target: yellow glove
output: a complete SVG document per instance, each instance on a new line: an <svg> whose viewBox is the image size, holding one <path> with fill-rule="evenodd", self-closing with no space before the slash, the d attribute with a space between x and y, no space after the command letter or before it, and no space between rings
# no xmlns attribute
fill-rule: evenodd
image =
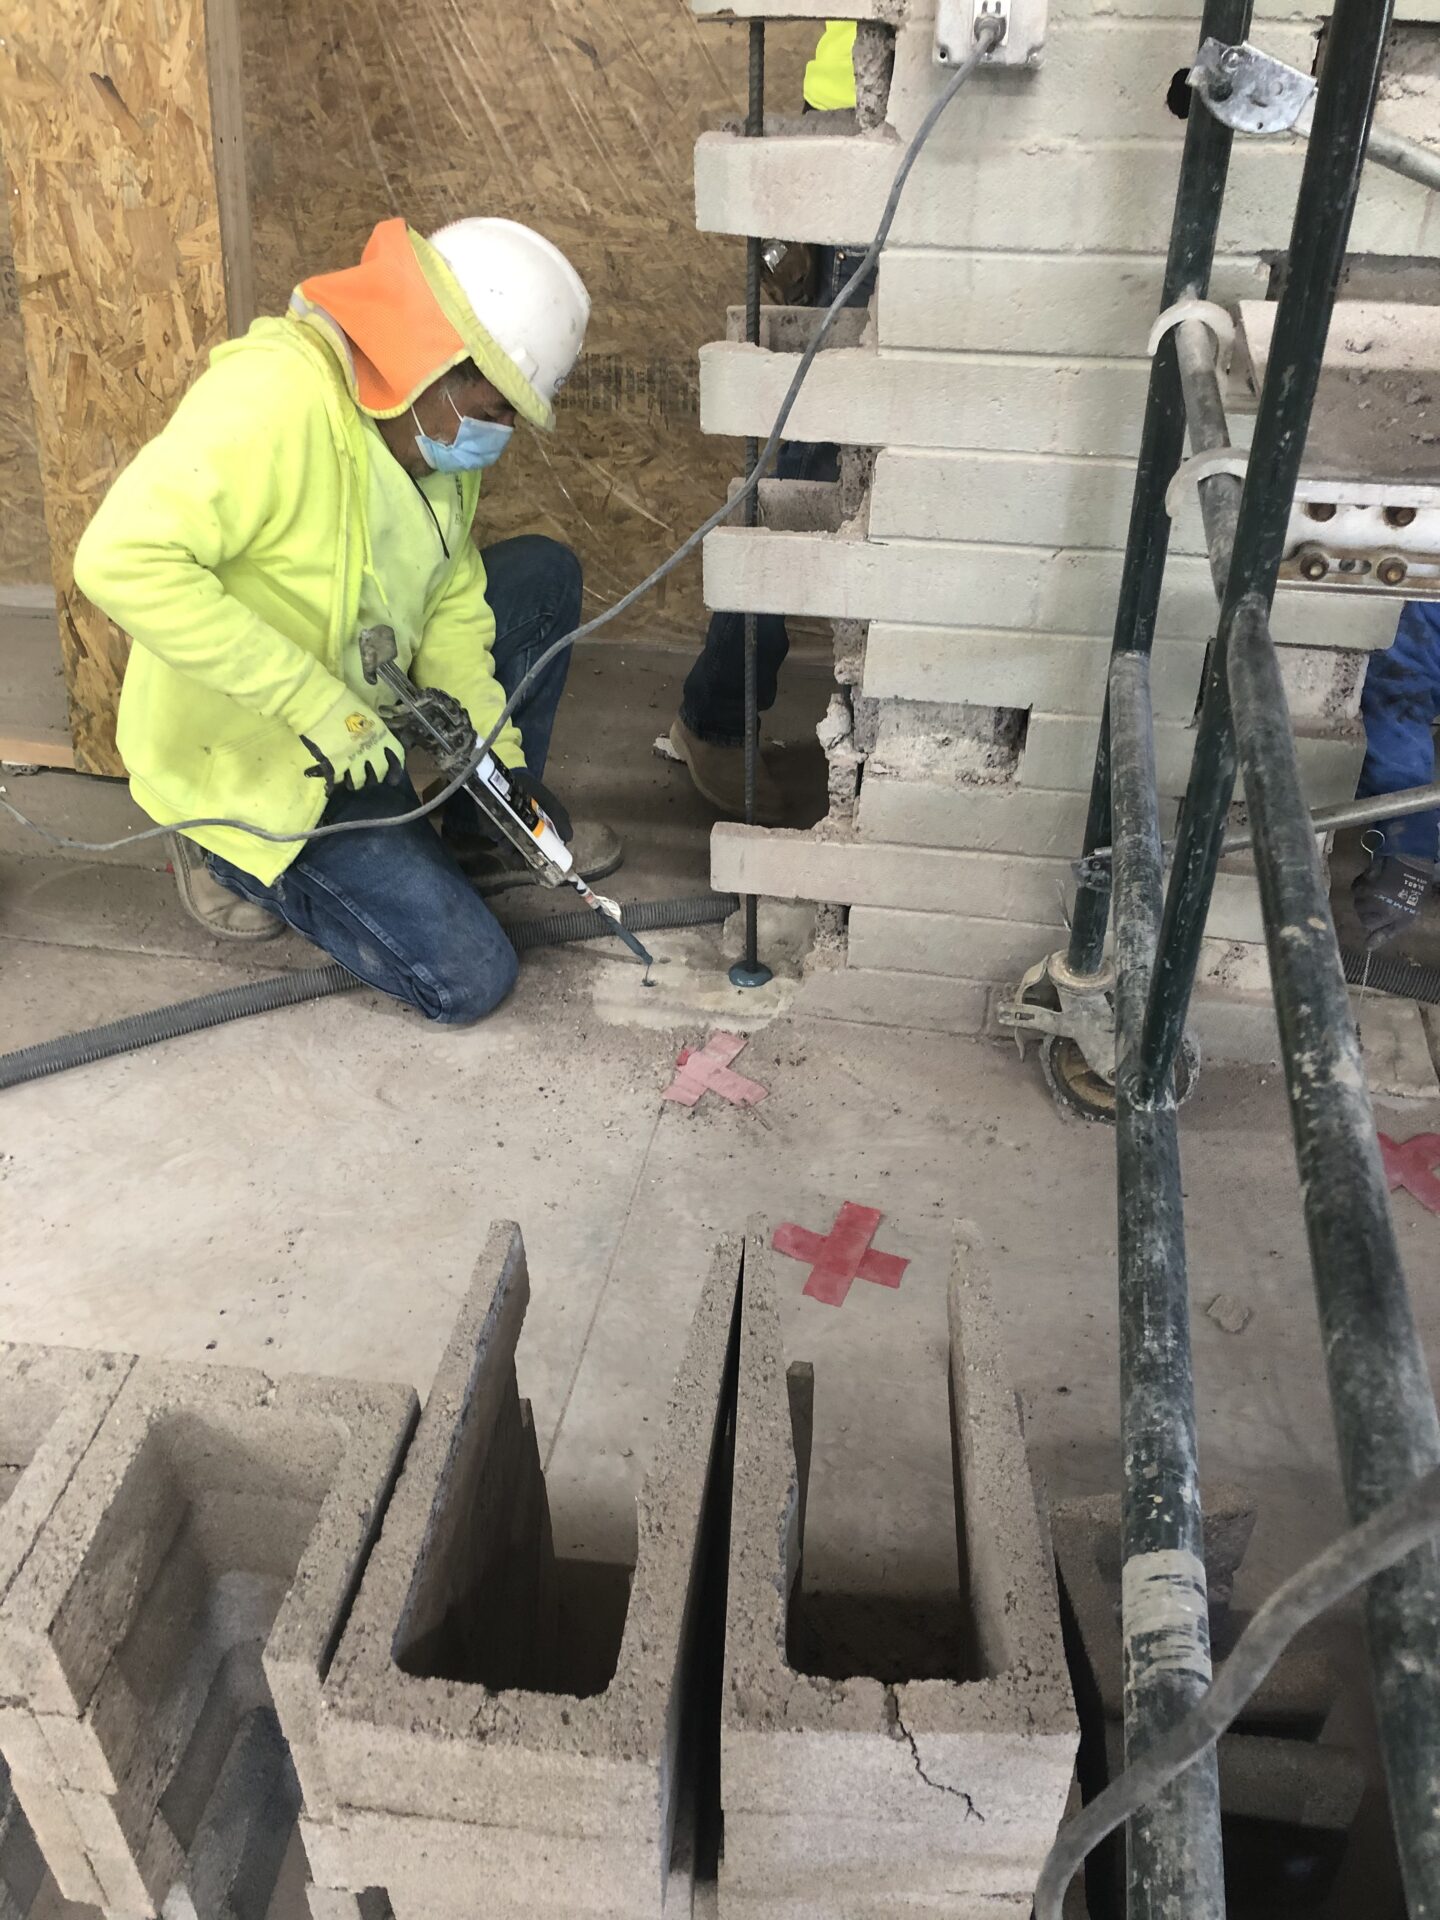
<svg viewBox="0 0 1440 1920"><path fill-rule="evenodd" d="M306 777L324 778L328 792L339 786L358 788L373 784L397 784L404 771L404 749L389 727L363 700L347 691L301 739L318 764L306 770Z"/></svg>

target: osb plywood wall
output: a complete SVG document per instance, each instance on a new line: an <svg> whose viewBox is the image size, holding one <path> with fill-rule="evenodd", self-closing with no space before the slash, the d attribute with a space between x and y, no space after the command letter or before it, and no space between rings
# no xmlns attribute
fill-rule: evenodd
<svg viewBox="0 0 1440 1920"><path fill-rule="evenodd" d="M698 432L697 348L723 333L725 304L743 297L743 251L736 242L696 234L693 216L693 146L698 131L744 109L745 28L697 24L682 0L410 0L378 9L371 0L241 0L255 268L259 310L279 310L301 276L354 260L375 221L399 213L424 231L467 213L493 213L537 225L571 257L589 287L595 305L584 357L562 398L554 439L523 433L487 483L481 511L481 540L526 529L569 540L584 559L589 613L635 583L720 500L739 451ZM622 631L689 640L702 622L698 560L635 610ZM793 107L799 100L801 63L816 30L786 27L771 34L771 87Z"/></svg>
<svg viewBox="0 0 1440 1920"><path fill-rule="evenodd" d="M0 586L18 583L40 584L49 582L49 551L44 522L39 468L36 454L34 413L29 393L9 219L9 194L0 190Z"/></svg>
<svg viewBox="0 0 1440 1920"><path fill-rule="evenodd" d="M299 277L356 257L373 222L398 212L426 230L468 211L494 212L539 225L577 262L596 303L586 353L563 401L558 432L546 445L526 433L487 486L482 537L535 528L572 541L585 559L591 610L638 579L718 501L737 455L698 432L697 347L723 330L723 307L741 297L743 262L737 244L694 232L691 161L696 131L742 110L745 80L744 28L696 24L682 0L557 1L536 6L501 0L462 4L415 0L380 11L364 0L243 0L244 83L259 310L279 310ZM48 581L48 553L8 229L0 218L0 583ZM701 617L696 564L628 621L625 632L689 639ZM811 32L787 26L770 32L771 97L794 107Z"/></svg>
<svg viewBox="0 0 1440 1920"><path fill-rule="evenodd" d="M195 366L224 334L225 307L211 150L203 0L17 0L8 9L0 52L0 138L4 139L11 228L26 353L77 764L94 771L118 772L113 740L114 711L125 657L124 638L74 588L69 569L76 545L116 467L161 426Z"/></svg>

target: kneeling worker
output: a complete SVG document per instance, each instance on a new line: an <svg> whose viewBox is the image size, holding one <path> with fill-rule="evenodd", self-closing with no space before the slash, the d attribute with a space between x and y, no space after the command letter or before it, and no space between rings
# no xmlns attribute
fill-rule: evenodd
<svg viewBox="0 0 1440 1920"><path fill-rule="evenodd" d="M498 460L519 418L544 431L553 427L552 400L578 358L590 301L574 268L547 239L508 220L473 218L423 238L396 218L377 226L357 267L308 279L294 292L287 317L259 319L243 338L219 347L164 429L118 477L76 551L76 584L134 639L120 700L117 737L136 801L160 824L216 815L288 834L338 822L376 823L419 805L377 687L366 683L357 639L368 626L394 629L398 664L418 687L450 693L483 738L533 660L580 621L580 564L566 546L532 535L477 550L471 536L483 469ZM480 837L480 814L462 792L447 803L439 835L429 819L308 840L264 841L234 825L199 829L172 844L184 904L215 934L261 940L289 924L365 980L443 1023L466 1024L493 1010L514 983L517 957L479 893L521 880L530 871ZM541 776L569 659L563 652L528 688L493 750L532 793ZM603 826L579 824L572 849L580 872L594 878L620 863L619 842Z"/></svg>

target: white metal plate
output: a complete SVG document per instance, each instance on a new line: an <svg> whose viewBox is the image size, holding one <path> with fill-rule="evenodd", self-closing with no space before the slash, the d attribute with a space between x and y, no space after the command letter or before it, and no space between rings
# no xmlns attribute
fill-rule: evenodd
<svg viewBox="0 0 1440 1920"><path fill-rule="evenodd" d="M957 66L973 48L975 23L984 17L999 15L1005 23L1005 35L982 64L988 67L1039 66L1047 27L1048 0L936 0L935 62L942 66Z"/></svg>

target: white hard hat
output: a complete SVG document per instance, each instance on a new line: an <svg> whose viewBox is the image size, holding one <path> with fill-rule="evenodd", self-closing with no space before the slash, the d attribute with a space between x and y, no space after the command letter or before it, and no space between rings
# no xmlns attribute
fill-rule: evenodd
<svg viewBox="0 0 1440 1920"><path fill-rule="evenodd" d="M475 217L455 221L430 235L430 244L447 264L475 317L543 403L544 416L533 424L551 425L551 404L578 359L590 312L590 299L581 278L562 252L539 232L507 219ZM533 409L507 393L524 417L533 418Z"/></svg>

